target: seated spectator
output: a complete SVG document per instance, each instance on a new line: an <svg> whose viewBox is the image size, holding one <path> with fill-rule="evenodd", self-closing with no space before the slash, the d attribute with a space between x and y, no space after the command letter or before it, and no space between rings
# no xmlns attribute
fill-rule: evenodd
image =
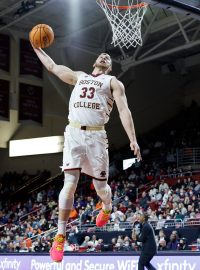
<svg viewBox="0 0 200 270"><path fill-rule="evenodd" d="M176 184L172 186L173 190L180 189L182 186L181 180L179 179L178 179Z"/></svg>
<svg viewBox="0 0 200 270"><path fill-rule="evenodd" d="M98 239L97 244L95 247L95 248L97 252L101 252L104 246L103 239Z"/></svg>
<svg viewBox="0 0 200 270"><path fill-rule="evenodd" d="M126 216L126 222L133 223L134 223L134 219L135 215L131 208L128 208L125 214Z"/></svg>
<svg viewBox="0 0 200 270"><path fill-rule="evenodd" d="M113 251L115 251L115 246L117 242L117 238L112 238L111 242Z"/></svg>
<svg viewBox="0 0 200 270"><path fill-rule="evenodd" d="M167 244L167 249L170 250L177 250L178 246L178 242L177 233L176 235L173 231L171 235L170 234L170 239L168 243Z"/></svg>
<svg viewBox="0 0 200 270"><path fill-rule="evenodd" d="M147 173L146 176L147 182L151 182L154 178L154 176L152 172L151 171Z"/></svg>
<svg viewBox="0 0 200 270"><path fill-rule="evenodd" d="M157 211L152 211L150 207L147 212L148 212L149 217L149 221L150 221L152 225L156 223L157 220L158 222L158 218L156 212Z"/></svg>
<svg viewBox="0 0 200 270"><path fill-rule="evenodd" d="M113 230L116 231L120 231L120 222L119 218L115 218L114 223Z"/></svg>
<svg viewBox="0 0 200 270"><path fill-rule="evenodd" d="M167 246L166 241L165 239L160 239L158 243L158 249L159 251L163 251L167 250Z"/></svg>
<svg viewBox="0 0 200 270"><path fill-rule="evenodd" d="M114 206L113 211L111 214L111 221L115 221L116 218L119 218L120 221L124 221L125 217L124 213L123 213L119 210L118 209L116 206Z"/></svg>
<svg viewBox="0 0 200 270"><path fill-rule="evenodd" d="M184 216L179 209L176 209L175 212L175 219L178 220L182 220L183 221L184 220Z"/></svg>
<svg viewBox="0 0 200 270"><path fill-rule="evenodd" d="M189 204L188 204L187 208L187 212L186 216L189 218L190 218L192 213L194 213L194 209L193 205Z"/></svg>
<svg viewBox="0 0 200 270"><path fill-rule="evenodd" d="M130 251L131 249L131 242L129 237L127 236L124 237L124 238L122 250L125 251Z"/></svg>
<svg viewBox="0 0 200 270"><path fill-rule="evenodd" d="M181 238L179 241L177 248L179 250L188 250L187 239L185 238Z"/></svg>
<svg viewBox="0 0 200 270"><path fill-rule="evenodd" d="M158 189L157 191L156 185L152 185L150 190L149 193L149 194L151 201L154 200L156 200L156 196Z"/></svg>
<svg viewBox="0 0 200 270"><path fill-rule="evenodd" d="M70 252L74 251L74 245L71 245L69 241L68 240L67 238L64 245L64 251L66 251Z"/></svg>
<svg viewBox="0 0 200 270"><path fill-rule="evenodd" d="M162 200L161 208L166 208L169 198L169 197L171 193L169 190L170 189L165 188L167 189L164 189L164 194Z"/></svg>
<svg viewBox="0 0 200 270"><path fill-rule="evenodd" d="M98 245L98 241L96 235L92 235L92 237L91 242L92 242L94 247L96 247Z"/></svg>
<svg viewBox="0 0 200 270"><path fill-rule="evenodd" d="M88 247L88 242L90 241L90 237L89 236L85 236L84 240L80 246L83 247Z"/></svg>
<svg viewBox="0 0 200 270"><path fill-rule="evenodd" d="M200 219L200 208L197 208L195 214L196 212L195 218Z"/></svg>
<svg viewBox="0 0 200 270"><path fill-rule="evenodd" d="M77 234L79 231L77 226L76 225L72 226L72 224L68 235L68 240L70 244L78 244L77 235Z"/></svg>
<svg viewBox="0 0 200 270"><path fill-rule="evenodd" d="M194 192L197 194L200 192L200 183L197 179L195 182Z"/></svg>
<svg viewBox="0 0 200 270"><path fill-rule="evenodd" d="M163 230L161 228L160 232L159 230L158 241L163 240L167 241L166 235L165 234Z"/></svg>
<svg viewBox="0 0 200 270"><path fill-rule="evenodd" d="M161 181L161 184L159 186L159 192L161 192L161 193L165 191L163 190L169 189L169 187L167 183L166 184L163 178Z"/></svg>
<svg viewBox="0 0 200 270"><path fill-rule="evenodd" d="M128 196L125 196L123 202L122 201L123 204L126 208L129 207L129 203L130 201Z"/></svg>
<svg viewBox="0 0 200 270"><path fill-rule="evenodd" d="M121 211L124 215L126 212L127 208L124 203L125 202L123 202L119 204L119 211ZM129 202L128 200L127 204L127 206Z"/></svg>
<svg viewBox="0 0 200 270"><path fill-rule="evenodd" d="M145 191L143 191L142 196L139 202L139 205L146 211L149 205L149 197Z"/></svg>
<svg viewBox="0 0 200 270"><path fill-rule="evenodd" d="M119 251L123 250L123 239L119 236L115 245L114 250L115 251Z"/></svg>

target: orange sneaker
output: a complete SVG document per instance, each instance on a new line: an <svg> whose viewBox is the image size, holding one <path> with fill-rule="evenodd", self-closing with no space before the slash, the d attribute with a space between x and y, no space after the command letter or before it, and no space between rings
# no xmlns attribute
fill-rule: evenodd
<svg viewBox="0 0 200 270"><path fill-rule="evenodd" d="M51 259L55 262L61 262L63 258L64 250L65 236L63 234L60 234L56 235L51 249L50 250L50 255Z"/></svg>
<svg viewBox="0 0 200 270"><path fill-rule="evenodd" d="M102 209L99 213L96 219L96 226L98 227L102 227L107 224L108 221L110 217L111 211L112 210L104 210Z"/></svg>

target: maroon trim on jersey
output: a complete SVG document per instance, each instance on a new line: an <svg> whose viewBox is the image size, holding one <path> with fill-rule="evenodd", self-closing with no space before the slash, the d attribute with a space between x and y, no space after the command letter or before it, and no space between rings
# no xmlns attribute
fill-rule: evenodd
<svg viewBox="0 0 200 270"><path fill-rule="evenodd" d="M110 104L107 100L107 104L112 108L113 106L114 105Z"/></svg>
<svg viewBox="0 0 200 270"><path fill-rule="evenodd" d="M100 73L98 74L91 74L91 76L96 77L100 76L101 75L105 73Z"/></svg>
<svg viewBox="0 0 200 270"><path fill-rule="evenodd" d="M82 173L96 180L101 181L107 181L107 179L103 179L97 178L88 174L84 173Z"/></svg>
<svg viewBox="0 0 200 270"><path fill-rule="evenodd" d="M110 92L113 98L113 102L114 101L113 92L113 88L112 90L111 83L112 79L111 77L110 84Z"/></svg>
<svg viewBox="0 0 200 270"><path fill-rule="evenodd" d="M71 171L77 170L81 170L81 168L68 168L63 170L64 171L68 171L73 170Z"/></svg>
<svg viewBox="0 0 200 270"><path fill-rule="evenodd" d="M113 99L109 97L107 98L113 101L112 102L114 102L114 99Z"/></svg>
<svg viewBox="0 0 200 270"><path fill-rule="evenodd" d="M97 178L88 174L84 173L82 173L89 176L90 177L96 179L94 180L103 181L107 181L107 179L103 179ZM72 170L72 171L76 170L80 170L81 172L81 168L71 168L67 169L64 169L64 171L68 171Z"/></svg>

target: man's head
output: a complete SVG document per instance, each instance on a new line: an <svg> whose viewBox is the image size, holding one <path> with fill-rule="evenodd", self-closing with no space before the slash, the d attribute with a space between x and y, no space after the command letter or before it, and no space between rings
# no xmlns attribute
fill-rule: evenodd
<svg viewBox="0 0 200 270"><path fill-rule="evenodd" d="M149 217L147 213L141 213L143 214L139 214L139 221L140 223L144 223L147 222Z"/></svg>
<svg viewBox="0 0 200 270"><path fill-rule="evenodd" d="M92 240L96 240L96 235L93 235L92 238Z"/></svg>
<svg viewBox="0 0 200 270"><path fill-rule="evenodd" d="M107 74L112 70L112 61L110 55L106 53L101 53L96 60L93 66L94 68L98 68L100 69Z"/></svg>
<svg viewBox="0 0 200 270"><path fill-rule="evenodd" d="M142 193L142 197L143 199L146 195L146 192L144 190Z"/></svg>
<svg viewBox="0 0 200 270"><path fill-rule="evenodd" d="M164 247L166 247L166 243L165 239L161 239L159 242L159 246Z"/></svg>

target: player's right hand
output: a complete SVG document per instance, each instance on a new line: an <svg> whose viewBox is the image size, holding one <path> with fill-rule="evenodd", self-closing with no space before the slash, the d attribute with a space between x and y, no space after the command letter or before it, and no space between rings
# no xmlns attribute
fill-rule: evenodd
<svg viewBox="0 0 200 270"><path fill-rule="evenodd" d="M133 151L135 156L136 156L138 161L141 161L142 159L140 151L140 148L137 142L138 141L134 141L130 143L130 147L132 151Z"/></svg>

